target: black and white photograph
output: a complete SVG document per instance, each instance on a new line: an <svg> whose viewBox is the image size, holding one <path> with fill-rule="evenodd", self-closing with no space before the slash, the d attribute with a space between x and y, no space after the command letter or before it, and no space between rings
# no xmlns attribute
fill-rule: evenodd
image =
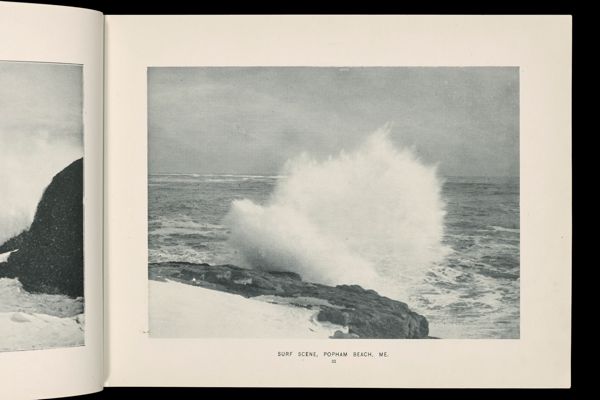
<svg viewBox="0 0 600 400"><path fill-rule="evenodd" d="M149 338L485 339L518 339L520 335L519 82L519 67L339 67L149 67L147 71L148 121L148 218ZM33 204L29 196L27 209L20 197L8 202L8 216L0 220L5 239L27 226ZM20 164L30 169L31 145L25 146L25 158L16 159L1 187L26 176ZM39 119L29 140L40 140L35 132L47 132L46 140L58 140ZM2 281L11 288L26 284L12 275ZM26 314L1 310L9 322ZM8 135L7 121L1 121L2 135ZM76 109L65 107L69 115L75 121ZM39 184L31 194L40 193Z"/></svg>
<svg viewBox="0 0 600 400"><path fill-rule="evenodd" d="M83 65L11 61L0 61L0 352L34 350L80 346L84 345L85 320L84 313L83 196Z"/></svg>

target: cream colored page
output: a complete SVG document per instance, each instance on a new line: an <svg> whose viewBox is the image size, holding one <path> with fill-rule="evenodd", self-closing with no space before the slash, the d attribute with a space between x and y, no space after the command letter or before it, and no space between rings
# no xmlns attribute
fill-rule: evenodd
<svg viewBox="0 0 600 400"><path fill-rule="evenodd" d="M565 16L156 16L106 16L106 182L105 207L106 311L107 315L105 372L108 386L205 386L426 387L566 387L570 386L571 228L571 94L571 18ZM507 340L476 339L444 340L184 339L150 338L148 317L147 154L147 68L159 66L394 66L508 66L520 68L520 135L521 297L520 338ZM279 357L278 352L387 352L388 357L371 359L348 358L334 363L325 358Z"/></svg>
<svg viewBox="0 0 600 400"><path fill-rule="evenodd" d="M2 187L2 207L13 206L18 210L20 205L14 200L15 190L26 188L39 173L50 168L49 161L59 159L44 185L67 164L59 163L83 157L83 252L84 262L83 295L67 299L63 294L51 295L45 301L40 299L46 294L7 293L15 303L10 310L3 310L3 327L8 326L9 332L0 332L0 341L3 350L0 354L0 398L46 398L76 395L98 391L103 387L102 372L103 321L102 262L103 123L103 15L96 11L72 8L0 2L0 66L6 79L2 98L10 103L2 106L14 111L7 115L1 129L4 150L11 149L6 158L16 161L9 166L17 177L25 171L32 171L31 177L23 176L21 184L10 181ZM83 309L78 317L59 315L63 312L52 304L81 305L83 300ZM23 336L40 337L40 343L30 340L20 343L13 330L23 328ZM74 340L64 336L67 328L72 336L74 328L83 331ZM63 140L70 129L71 141ZM48 307L49 315L38 315ZM40 321L46 321L46 327L40 327ZM78 150L71 150L74 142Z"/></svg>

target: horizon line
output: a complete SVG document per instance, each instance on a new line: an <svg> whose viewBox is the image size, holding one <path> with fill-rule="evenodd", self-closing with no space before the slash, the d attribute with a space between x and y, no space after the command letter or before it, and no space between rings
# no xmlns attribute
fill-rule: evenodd
<svg viewBox="0 0 600 400"><path fill-rule="evenodd" d="M187 172L170 172L150 173L149 171L148 175L151 176L183 176L187 175L208 176L254 176L269 177L278 176L282 177L288 175L276 174L252 173L232 173L228 172L216 173L209 173ZM521 175L439 175L444 178L461 177L466 177L489 178L519 178Z"/></svg>

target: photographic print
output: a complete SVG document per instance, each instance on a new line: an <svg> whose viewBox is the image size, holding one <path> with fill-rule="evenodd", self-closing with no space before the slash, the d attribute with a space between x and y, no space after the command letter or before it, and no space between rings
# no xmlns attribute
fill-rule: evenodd
<svg viewBox="0 0 600 400"><path fill-rule="evenodd" d="M50 63L0 61L0 351L34 350L78 346L83 346L85 325L84 308L83 205L83 70L82 65Z"/></svg>
<svg viewBox="0 0 600 400"><path fill-rule="evenodd" d="M149 336L153 338L211 338L454 339L458 338L515 339L520 337L519 107L519 67L149 67L148 72L148 218Z"/></svg>

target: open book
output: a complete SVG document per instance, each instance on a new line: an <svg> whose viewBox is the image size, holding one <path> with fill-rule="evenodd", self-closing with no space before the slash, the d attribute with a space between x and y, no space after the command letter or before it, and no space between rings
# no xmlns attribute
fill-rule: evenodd
<svg viewBox="0 0 600 400"><path fill-rule="evenodd" d="M559 387L570 386L571 222L571 18L562 16L106 16L91 10L0 2L0 378L0 398L58 397L102 390L104 386Z"/></svg>

